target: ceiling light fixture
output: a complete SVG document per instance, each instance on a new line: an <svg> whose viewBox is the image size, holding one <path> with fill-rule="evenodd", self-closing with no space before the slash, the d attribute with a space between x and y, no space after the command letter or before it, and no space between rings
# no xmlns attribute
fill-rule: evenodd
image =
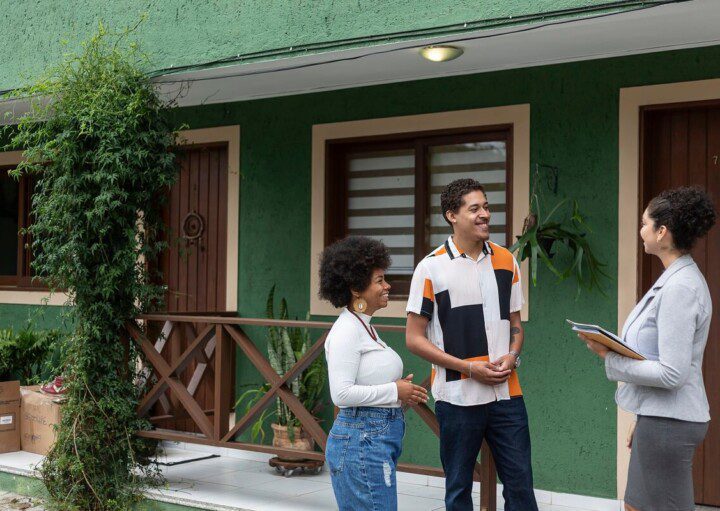
<svg viewBox="0 0 720 511"><path fill-rule="evenodd" d="M463 49L455 46L445 45L439 45L437 46L433 45L422 48L420 51L421 56L426 59L433 62L444 62L453 60L459 57L463 54Z"/></svg>

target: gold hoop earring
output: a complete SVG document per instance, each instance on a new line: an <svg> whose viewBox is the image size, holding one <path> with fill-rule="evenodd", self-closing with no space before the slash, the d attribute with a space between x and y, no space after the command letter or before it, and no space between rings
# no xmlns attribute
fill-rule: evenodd
<svg viewBox="0 0 720 511"><path fill-rule="evenodd" d="M363 313L367 308L367 302L363 298L357 297L353 302L352 306L355 311Z"/></svg>

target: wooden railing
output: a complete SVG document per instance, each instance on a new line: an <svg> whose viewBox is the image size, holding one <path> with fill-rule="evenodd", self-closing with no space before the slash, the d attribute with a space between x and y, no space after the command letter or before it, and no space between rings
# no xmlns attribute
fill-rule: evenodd
<svg viewBox="0 0 720 511"><path fill-rule="evenodd" d="M146 391L138 406L138 413L156 425L170 421L191 419L194 432L159 428L141 432L141 436L154 439L185 442L311 459L323 460L328 434L288 387L324 350L325 339L333 323L312 321L275 320L238 317L234 314L200 313L164 313L144 315L138 318L146 324L143 330L134 322L126 325L127 334L143 352L149 367L145 368L143 375ZM303 451L260 444L234 441L236 437L246 431L276 398L280 398L290 409L322 451ZM265 356L243 330L243 327L296 327L324 331L305 354L285 375L278 375ZM271 387L231 428L231 418L234 414L234 368L235 346L239 348ZM475 467L474 479L481 482L481 511L496 511L496 472L487 444L483 443L480 462ZM435 435L439 436L438 422L432 409L423 404L411 407ZM400 462L398 470L426 475L444 476L442 469ZM211 407L206 409L196 396L201 385L212 390ZM404 325L374 325L377 331L404 332ZM421 385L429 389L430 381L428 377ZM144 332L153 332L151 341Z"/></svg>

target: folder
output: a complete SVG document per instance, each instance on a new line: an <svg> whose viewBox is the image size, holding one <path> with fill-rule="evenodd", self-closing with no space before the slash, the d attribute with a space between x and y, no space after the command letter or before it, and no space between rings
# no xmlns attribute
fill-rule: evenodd
<svg viewBox="0 0 720 511"><path fill-rule="evenodd" d="M638 360L645 360L645 357L628 346L616 335L608 331L597 325L577 323L566 318L567 323L571 325L573 331L581 333L593 340L605 346L611 350L621 355Z"/></svg>

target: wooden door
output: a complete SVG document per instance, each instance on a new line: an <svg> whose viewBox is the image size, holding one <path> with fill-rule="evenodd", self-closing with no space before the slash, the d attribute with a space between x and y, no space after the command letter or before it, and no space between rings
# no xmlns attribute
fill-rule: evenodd
<svg viewBox="0 0 720 511"><path fill-rule="evenodd" d="M182 149L178 154L180 173L170 193L170 198L164 212L164 219L168 230L167 237L169 246L161 259L161 266L164 282L167 286L166 305L168 312L196 313L222 312L226 310L226 270L228 161L226 144L194 146ZM181 380L189 389L202 409L209 413L214 409L212 370L205 370L212 364L200 365L194 361L182 373ZM207 325L195 324L186 328L174 330L163 352L164 358L171 363L182 354L195 337ZM190 418L161 421L160 427L184 431L199 431ZM176 418L187 415L174 397L168 394ZM211 362L214 352L208 348L207 361ZM164 412L156 410L160 416Z"/></svg>
<svg viewBox="0 0 720 511"><path fill-rule="evenodd" d="M641 186L642 208L646 206L649 200L663 190L684 185L695 185L704 188L712 197L716 205L720 207L720 102L648 107L642 113L642 161ZM694 461L694 478L696 502L702 504L720 506L720 391L720 293L720 266L716 260L720 251L720 227L714 227L706 238L699 241L692 254L708 283L714 306L712 321L703 364L704 379L712 418L704 444L698 449ZM642 295L659 276L663 269L657 257L645 255L640 242L638 247L641 257L638 297Z"/></svg>
<svg viewBox="0 0 720 511"><path fill-rule="evenodd" d="M179 152L180 173L177 181L171 190L170 199L164 214L166 224L169 228L169 247L162 260L162 268L167 287L166 304L168 312L213 312L226 310L226 243L227 221L227 146L194 146Z"/></svg>

